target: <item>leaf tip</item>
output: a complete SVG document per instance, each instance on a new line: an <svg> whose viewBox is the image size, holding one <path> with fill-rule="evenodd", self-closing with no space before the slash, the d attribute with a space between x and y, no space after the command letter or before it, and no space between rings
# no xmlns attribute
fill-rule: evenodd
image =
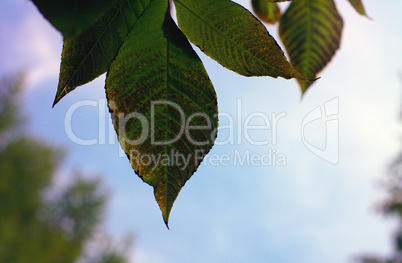
<svg viewBox="0 0 402 263"><path fill-rule="evenodd" d="M168 218L166 218L166 220L164 216L164 221L166 226L169 231L170 229L168 223Z"/></svg>
<svg viewBox="0 0 402 263"><path fill-rule="evenodd" d="M163 219L165 224L168 229L170 229L168 224L169 222L169 218L172 206L173 206L173 202L171 203L167 202L166 197L160 194L160 192L154 186L154 192L155 198L162 214Z"/></svg>
<svg viewBox="0 0 402 263"><path fill-rule="evenodd" d="M314 82L322 77L317 77L313 79L308 80L311 81L309 82ZM313 83L311 83L311 84L312 84Z"/></svg>
<svg viewBox="0 0 402 263"><path fill-rule="evenodd" d="M169 211L165 210L164 212L162 209L162 214L164 222L168 230L170 230L169 224L169 220L170 210Z"/></svg>
<svg viewBox="0 0 402 263"><path fill-rule="evenodd" d="M63 94L62 89L63 91L65 87L64 87L60 85L60 81L59 79L59 83L55 97L52 107L53 109L57 103L63 98L66 93ZM61 88L62 87L64 88Z"/></svg>
<svg viewBox="0 0 402 263"><path fill-rule="evenodd" d="M61 100L56 96L53 103L52 108L54 108L56 104Z"/></svg>
<svg viewBox="0 0 402 263"><path fill-rule="evenodd" d="M320 79L322 77L315 77L317 78L304 80L298 79L296 80L298 81L301 91L301 96L303 97L308 89L309 89L310 86L314 84L316 80Z"/></svg>

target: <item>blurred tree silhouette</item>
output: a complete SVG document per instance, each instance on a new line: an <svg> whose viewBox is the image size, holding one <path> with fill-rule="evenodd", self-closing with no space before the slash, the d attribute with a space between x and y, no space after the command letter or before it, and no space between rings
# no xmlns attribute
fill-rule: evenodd
<svg viewBox="0 0 402 263"><path fill-rule="evenodd" d="M388 196L386 200L382 203L380 208L380 212L386 216L392 216L398 220L398 226L393 236L393 251L392 255L388 256L380 256L372 254L373 255L367 254L368 255L359 256L356 261L362 263L402 263L402 152L400 152L395 160L391 164L389 168L388 177L386 183L387 194Z"/></svg>
<svg viewBox="0 0 402 263"><path fill-rule="evenodd" d="M380 212L384 215L393 217L397 219L397 228L393 236L393 254L387 257L383 256L371 255L364 255L357 258L357 262L364 263L402 263L402 150L389 166L386 180L385 185L387 192L387 197L385 201L381 204L380 208ZM399 76L401 84L402 82L402 72ZM402 111L401 113L401 119L402 117Z"/></svg>
<svg viewBox="0 0 402 263"><path fill-rule="evenodd" d="M93 242L108 195L101 189L101 181L97 179L85 179L79 175L62 191L52 191L52 182L57 168L63 159L63 151L50 146L41 141L36 140L22 134L23 119L18 113L18 95L22 81L17 77L0 79L0 262L15 263L71 263L75 262L86 263L123 263L128 261L124 255L126 248L117 246L112 246L107 242L95 242L98 247L92 251L88 251L88 243Z"/></svg>

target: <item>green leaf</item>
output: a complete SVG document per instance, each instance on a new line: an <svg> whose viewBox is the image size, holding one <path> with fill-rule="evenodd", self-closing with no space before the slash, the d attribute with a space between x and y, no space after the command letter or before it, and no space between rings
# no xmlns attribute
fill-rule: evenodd
<svg viewBox="0 0 402 263"><path fill-rule="evenodd" d="M284 2L293 1L291 0L264 0L267 2L273 3Z"/></svg>
<svg viewBox="0 0 402 263"><path fill-rule="evenodd" d="M310 79L314 79L319 72L327 65L334 55L340 44L343 21L337 10L333 0L294 0L283 15L280 21L279 33L289 55L293 66L302 74ZM301 88L303 94L312 83L301 80L298 80Z"/></svg>
<svg viewBox="0 0 402 263"><path fill-rule="evenodd" d="M64 41L58 88L55 100L54 105L70 92L78 86L88 83L97 77L106 72L124 40L131 29L148 7L152 0L119 0L117 7L111 9L90 28L79 35Z"/></svg>
<svg viewBox="0 0 402 263"><path fill-rule="evenodd" d="M277 3L266 0L252 0L252 6L255 13L259 19L266 23L270 24L274 24L279 20L281 16L281 12Z"/></svg>
<svg viewBox="0 0 402 263"><path fill-rule="evenodd" d="M196 45L206 54L217 61L224 66L240 74L247 76L267 76L276 77L280 76L288 79L293 77L305 79L302 75L293 68L287 60L275 39L270 36L263 24L248 11L241 6L229 0L175 0L178 22L180 27L190 41Z"/></svg>
<svg viewBox="0 0 402 263"><path fill-rule="evenodd" d="M114 125L123 149L129 158L133 168L142 180L154 187L155 198L161 210L166 224L173 204L182 187L197 169L203 158L211 149L216 137L217 125L217 104L215 91L202 63L183 34L178 28L170 16L167 0L154 0L134 27L123 44L116 58L111 65L106 80L106 90L110 109L114 116ZM200 126L195 128L190 126Z"/></svg>
<svg viewBox="0 0 402 263"><path fill-rule="evenodd" d="M361 0L349 0L349 1L358 13L362 15L367 17L367 15L364 7Z"/></svg>
<svg viewBox="0 0 402 263"><path fill-rule="evenodd" d="M65 39L72 37L81 33L87 29L109 9L118 1L116 0L87 0L83 1L75 0L32 0L41 12L63 35Z"/></svg>

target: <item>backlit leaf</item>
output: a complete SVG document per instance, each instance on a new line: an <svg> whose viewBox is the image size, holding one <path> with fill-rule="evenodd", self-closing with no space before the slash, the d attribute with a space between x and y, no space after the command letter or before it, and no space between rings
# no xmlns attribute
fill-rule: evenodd
<svg viewBox="0 0 402 263"><path fill-rule="evenodd" d="M267 76L276 77L280 76L288 79L293 77L305 79L302 75L293 68L287 60L275 39L270 36L263 24L248 11L241 6L229 0L175 0L178 22L180 27L190 41L196 45L206 54L224 66L240 74L247 76Z"/></svg>
<svg viewBox="0 0 402 263"><path fill-rule="evenodd" d="M111 9L88 29L79 35L64 41L58 89L54 104L56 104L63 97L77 87L91 81L102 74L106 72L124 40L134 24L137 22L152 0L119 0L118 6Z"/></svg>
<svg viewBox="0 0 402 263"><path fill-rule="evenodd" d="M154 187L155 198L161 210L166 224L173 204L182 187L197 169L203 158L212 147L216 136L217 126L217 104L215 91L202 63L183 34L178 28L170 16L167 0L154 0L134 27L123 44L116 58L111 64L106 80L106 90L110 109L114 116L114 125L123 149L129 158L133 168L142 180Z"/></svg>
<svg viewBox="0 0 402 263"><path fill-rule="evenodd" d="M319 72L324 68L334 55L340 44L343 21L337 10L333 0L293 0L288 8L281 18L279 30L281 39L285 46L293 66L302 74L310 79L314 79ZM301 80L298 80L301 88L303 94L312 83Z"/></svg>
<svg viewBox="0 0 402 263"><path fill-rule="evenodd" d="M367 17L367 15L364 7L361 0L349 0L349 1L358 13L362 15Z"/></svg>
<svg viewBox="0 0 402 263"><path fill-rule="evenodd" d="M87 29L109 9L118 1L116 0L87 0L83 1L77 0L32 0L41 12L63 35L65 39L67 39L81 33L86 29Z"/></svg>
<svg viewBox="0 0 402 263"><path fill-rule="evenodd" d="M255 13L260 20L269 24L274 24L279 20L281 16L281 12L279 8L277 3L266 0L252 0L252 6Z"/></svg>

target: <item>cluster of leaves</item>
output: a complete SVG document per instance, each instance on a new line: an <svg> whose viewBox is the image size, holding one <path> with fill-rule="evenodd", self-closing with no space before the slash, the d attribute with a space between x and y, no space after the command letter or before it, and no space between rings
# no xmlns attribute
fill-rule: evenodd
<svg viewBox="0 0 402 263"><path fill-rule="evenodd" d="M63 152L48 146L41 142L25 136L15 127L22 126L20 117L18 119L17 98L19 84L13 78L0 81L0 207L0 262L65 263L82 262L95 262L91 259L96 259L96 263L122 263L127 262L120 248L105 247L96 255L84 258L86 244L91 241L97 227L98 227L107 196L101 190L99 179L89 180L78 177L62 191L60 191L54 195L49 195L53 178L63 156Z"/></svg>
<svg viewBox="0 0 402 263"><path fill-rule="evenodd" d="M255 13L261 20L269 24L274 24L279 21L279 34L289 56L291 62L297 71L309 79L314 79L317 75L329 63L340 46L343 25L343 21L333 0L293 0L282 16L282 14L277 2L284 2L288 0L252 0L252 5ZM360 15L367 16L361 0L348 0ZM303 94L314 82L298 79L299 84Z"/></svg>
<svg viewBox="0 0 402 263"><path fill-rule="evenodd" d="M245 8L229 0L174 0L178 25L172 19L170 9L172 2L168 0L88 0L83 2L64 0L32 0L42 13L64 36L64 43L58 89L54 104L77 87L107 72L105 89L119 140L138 176L152 186L166 225L174 201L185 183L197 169L202 159L213 146L218 126L216 93L203 65L190 43L196 45L206 54L228 69L245 76L266 76L298 79L303 93L329 61L339 46L342 26L342 20L337 11L333 0L294 0L281 18L280 33L292 63L288 62L280 47L261 22ZM280 13L277 3L285 0L252 0L256 14L264 21L273 22L279 19ZM149 165L139 160L152 156L168 156L173 153L188 159L188 164L165 162ZM349 0L357 9L364 13L360 0ZM159 106L155 108L155 101Z"/></svg>

